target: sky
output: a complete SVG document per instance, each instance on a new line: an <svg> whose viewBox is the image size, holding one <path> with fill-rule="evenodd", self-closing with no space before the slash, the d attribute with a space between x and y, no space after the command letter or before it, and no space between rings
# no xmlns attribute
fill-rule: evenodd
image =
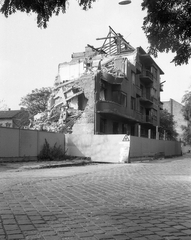
<svg viewBox="0 0 191 240"><path fill-rule="evenodd" d="M55 79L58 73L58 65L63 62L70 62L72 53L77 52L83 52L88 44L98 47L102 45L103 41L96 40L96 38L107 37L110 25L117 33L121 33L126 40L135 48L140 46L147 51L148 42L142 28L142 23L146 12L141 10L141 1L133 0L131 4L127 5L119 5L117 0L97 0L93 5L92 9L85 11L81 9L76 0L71 0L65 14L61 14L58 16L53 16L50 20L46 29L38 28L36 22L36 15L18 12L6 18L1 13L0 18L0 102L4 102L11 110L16 110L20 109L19 103L21 102L21 98L32 92L32 90L44 87L52 87ZM171 98L180 103L185 92L191 85L191 60L188 65L176 66L172 63L170 63L174 55L171 53L161 53L155 60L165 74L161 76L161 81L166 81L164 84L164 90L161 94L161 101L167 101Z"/></svg>

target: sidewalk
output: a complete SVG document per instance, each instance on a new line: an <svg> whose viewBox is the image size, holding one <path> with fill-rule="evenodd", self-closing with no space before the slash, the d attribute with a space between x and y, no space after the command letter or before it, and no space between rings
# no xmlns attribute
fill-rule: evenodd
<svg viewBox="0 0 191 240"><path fill-rule="evenodd" d="M74 159L63 160L55 161L37 161L19 162L6 162L0 163L0 171L6 170L13 171L20 171L38 169L51 168L62 167L81 166L85 165L96 164L96 163L91 161L90 159L76 158Z"/></svg>
<svg viewBox="0 0 191 240"><path fill-rule="evenodd" d="M100 163L104 164L106 162L94 162L89 158L74 158L72 159L68 159L56 161L34 161L14 162L0 162L0 171L7 171L5 170L12 171L21 171L28 170L41 169L50 168L67 167L78 166L91 165L100 164ZM143 163L162 163L169 162L185 158L187 158L191 159L191 153L188 153L182 156L173 158L154 159L145 159L139 160L141 159L134 160L130 163L132 164ZM109 164L113 164L111 163L106 163Z"/></svg>

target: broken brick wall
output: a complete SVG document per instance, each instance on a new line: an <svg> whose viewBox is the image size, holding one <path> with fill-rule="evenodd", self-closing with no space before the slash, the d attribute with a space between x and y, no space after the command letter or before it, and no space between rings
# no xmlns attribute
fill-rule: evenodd
<svg viewBox="0 0 191 240"><path fill-rule="evenodd" d="M79 78L79 79L72 83L73 87L77 88L83 91L84 93L85 98L87 99L87 103L85 108L82 114L78 119L74 125L72 129L72 133L75 134L86 134L86 133L90 134L94 134L94 108L95 102L94 98L95 86L95 76L93 73L89 73L85 75Z"/></svg>

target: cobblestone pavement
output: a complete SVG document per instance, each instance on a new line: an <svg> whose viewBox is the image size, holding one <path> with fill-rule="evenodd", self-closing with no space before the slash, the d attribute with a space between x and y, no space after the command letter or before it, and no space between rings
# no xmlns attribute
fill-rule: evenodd
<svg viewBox="0 0 191 240"><path fill-rule="evenodd" d="M18 172L11 171L1 172L0 181L0 240L11 240L15 239L24 240L59 240L63 239L74 240L82 239L87 240L108 239L159 240L191 240L191 158L183 158L159 161L152 163L144 163L101 165L67 168L52 169Z"/></svg>

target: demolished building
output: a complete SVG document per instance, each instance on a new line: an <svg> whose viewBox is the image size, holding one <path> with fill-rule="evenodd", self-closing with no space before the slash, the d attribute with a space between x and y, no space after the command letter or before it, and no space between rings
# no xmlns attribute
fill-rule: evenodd
<svg viewBox="0 0 191 240"><path fill-rule="evenodd" d="M106 37L97 39L105 41L99 49L87 44L84 52L73 53L71 61L59 64L58 69L58 75L55 81L53 92L49 100L49 116L54 111L59 112L59 118L58 122L62 125L65 133L74 133L78 134L82 133L99 134L119 134L128 133L132 135L145 137L156 138L158 133L158 128L160 125L160 110L162 106L160 99L160 92L162 88L160 81L160 75L164 73L152 58L140 47L134 48L124 39L122 35L117 33L109 26L109 32Z"/></svg>

